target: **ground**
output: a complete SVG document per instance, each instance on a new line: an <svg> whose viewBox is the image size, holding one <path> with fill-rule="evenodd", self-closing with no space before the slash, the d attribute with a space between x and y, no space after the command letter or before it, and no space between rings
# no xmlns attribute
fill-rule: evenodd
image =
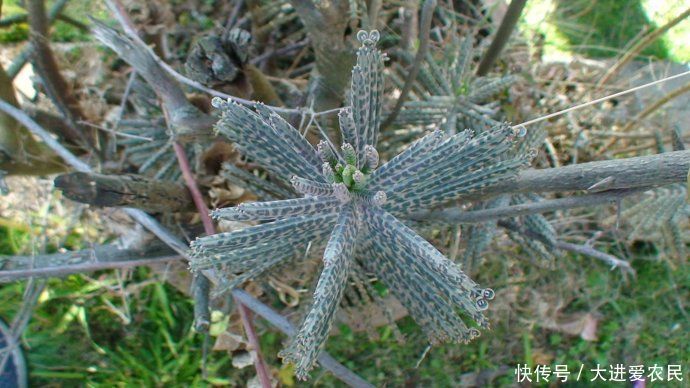
<svg viewBox="0 0 690 388"><path fill-rule="evenodd" d="M581 257L563 256L557 272L509 263L510 250L491 251L476 276L481 284L491 285L498 293L489 313L493 328L468 345L444 345L429 349L418 327L407 317L397 323L407 342L397 342L390 328L378 329L378 339L342 326L327 342L327 350L337 359L375 385L400 386L455 386L459 381L472 386L494 378L494 384L508 386L514 382L516 365L566 365L574 373L584 365L582 382L591 380L595 366L632 365L682 365L686 384L690 379L690 334L687 307L690 303L690 266L664 257L653 246L637 245L630 252L614 251L631 259L638 276L628 278L598 262ZM41 292L27 331L23 334L32 385L156 385L241 385L255 375L251 366L240 369L233 366L228 352L206 350L204 337L191 331L192 303L183 293L161 280L160 272L140 268L117 273L107 272L49 280ZM544 33L547 52L559 55L609 56L623 50L643 27L656 28L689 5L673 1L598 1L594 7L590 1L531 0L522 27L525 34ZM94 214L83 215L84 208L70 203L65 210L58 195L50 189L49 179L10 182L14 197L4 198L0 211L0 255L29 254L47 229L53 232L45 242L48 252L64 249L76 249L109 238L100 224L83 222ZM286 338L257 318L263 354L285 387L294 385L339 386L330 374L316 368L308 384L295 382L276 356ZM690 61L690 21L685 21L642 54L681 62ZM26 282L0 286L0 317L10 321L22 306ZM59 22L55 36L60 42L86 39L81 31ZM21 23L11 30L0 30L0 42L20 41L26 37L26 28ZM3 16L19 11L15 1L4 1ZM275 297L277 309L286 307ZM199 372L204 359L205 375ZM232 353L239 360L242 351Z"/></svg>

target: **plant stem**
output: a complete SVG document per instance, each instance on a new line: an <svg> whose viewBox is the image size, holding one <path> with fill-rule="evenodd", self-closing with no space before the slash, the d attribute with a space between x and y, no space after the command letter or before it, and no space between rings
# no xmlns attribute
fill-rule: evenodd
<svg viewBox="0 0 690 388"><path fill-rule="evenodd" d="M124 268L179 260L180 256L162 244L155 244L144 249L122 249L115 245L98 246L91 249L61 253L31 256L15 256L2 258L3 264L0 274L0 283L10 282L32 277L44 277L63 276L76 273L90 272L107 269Z"/></svg>
<svg viewBox="0 0 690 388"><path fill-rule="evenodd" d="M256 306L253 311L265 319L285 334L292 337L297 334L297 330L292 326L288 320L268 307L263 304L244 290L234 290L234 296L244 304L250 306ZM318 358L319 363L325 368L330 370L335 376L345 383L353 387L373 387L373 386L338 362L326 352L322 351Z"/></svg>
<svg viewBox="0 0 690 388"><path fill-rule="evenodd" d="M209 215L209 211L206 205L193 175L189 161L182 146L176 140L173 145L183 177L192 196L194 202L200 215L206 234L211 235L216 233L213 223ZM252 348L252 357L259 380L263 388L271 388L271 381L265 363L261 354L260 346L257 335L251 321L249 310L240 301L235 298L247 338ZM196 287L204 287L204 282L202 281L195 282ZM200 316L206 314L206 311L199 311ZM206 300L208 297L208 288L206 294ZM208 309L208 304L205 308Z"/></svg>
<svg viewBox="0 0 690 388"><path fill-rule="evenodd" d="M79 103L65 80L62 76L49 44L48 31L49 22L45 12L43 0L28 0L28 17L30 28L30 38L33 49L33 62L45 88L47 94L61 113L69 125L69 130L63 134L68 140L76 144L81 144L90 150L94 150L95 136L86 135L85 130L77 122L86 118L80 107Z"/></svg>
<svg viewBox="0 0 690 388"><path fill-rule="evenodd" d="M485 76L492 67L494 63L507 43L519 19L526 4L527 0L512 0L504 17L489 48L484 55L480 63L476 72L477 76Z"/></svg>
<svg viewBox="0 0 690 388"><path fill-rule="evenodd" d="M478 223L503 218L507 218L574 208L581 207L589 207L609 203L620 199L626 196L641 192L646 190L646 187L641 189L634 189L614 190L598 193L586 195L545 200L535 202L502 207L478 210L468 211L456 207L430 211L418 212L411 215L410 219L421 220L430 220L451 223Z"/></svg>
<svg viewBox="0 0 690 388"><path fill-rule="evenodd" d="M420 44L414 59L414 61L402 90L394 107L380 127L381 131L388 127L394 122L414 84L428 50L430 37L429 34L433 17L433 12L436 6L436 0L426 0L422 8L421 25L419 36Z"/></svg>
<svg viewBox="0 0 690 388"><path fill-rule="evenodd" d="M627 273L635 275L635 271L628 262L621 260L614 256L597 250L589 245L581 245L560 241L556 241L554 246L559 249L565 250L583 255L589 256L602 261L612 266L612 268L618 268ZM549 241L539 234L522 228L517 228L514 224L503 221L498 221L497 225L524 235L528 238L538 240L545 244L550 245Z"/></svg>
<svg viewBox="0 0 690 388"><path fill-rule="evenodd" d="M690 165L690 150L668 152L661 154L621 159L598 161L545 169L531 169L520 171L515 180L507 180L487 188L482 191L467 198L483 198L487 196L508 193L545 192L560 192L585 190L601 192L611 190L644 188L675 183L685 182Z"/></svg>

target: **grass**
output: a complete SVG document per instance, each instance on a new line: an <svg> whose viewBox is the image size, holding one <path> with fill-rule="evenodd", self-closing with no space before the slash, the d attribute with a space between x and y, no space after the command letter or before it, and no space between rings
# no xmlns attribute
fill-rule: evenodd
<svg viewBox="0 0 690 388"><path fill-rule="evenodd" d="M378 328L379 339L371 339L344 326L327 342L327 350L348 367L376 385L450 386L476 377L478 373L503 370L492 384L507 387L514 382L515 365L566 364L572 372L585 364L583 379L593 377L589 370L598 364L607 367L614 364L682 364L687 377L690 349L687 313L683 310L690 302L690 267L655 258L655 252L648 247L635 255L641 258L632 263L638 272L637 279L625 282L617 271L604 271L601 264L583 258L563 257L559 271L543 271L529 266L507 267L509 261L500 256L492 257L478 276L483 284L494 283L500 299L514 299L513 304L489 310L494 328L469 345L446 345L433 348L424 355L427 344L417 325L408 317L397 323L407 340L402 345L395 340L389 328ZM224 352L211 352L206 360L207 378L201 376L204 337L192 331L192 303L187 297L164 283L146 281L153 277L149 270L140 267L124 280L127 298L112 290L118 287L118 279L111 272L87 276L76 275L50 281L42 295L23 340L26 347L32 385L49 385L57 381L64 385L111 386L115 385L166 386L171 384L232 386L241 385L255 374L251 367L239 370L231 365L231 356ZM528 307L542 296L554 294L568 303L563 308L564 314L595 310L599 315L598 340L593 342L542 327ZM277 356L285 338L258 318L257 327L261 335L262 350L268 363L279 372L284 386L303 385L291 379L290 370L282 367ZM23 284L12 284L0 288L0 318L10 319L22 304ZM14 244L2 246L1 254L15 254L22 249L23 232L4 228L4 242L16 237ZM329 374L316 368L309 386L343 386ZM506 285L502 274L517 272L526 280Z"/></svg>
<svg viewBox="0 0 690 388"><path fill-rule="evenodd" d="M436 347L425 353L427 345L417 325L408 317L400 321L399 326L408 341L398 344L389 328L378 328L379 337L373 340L344 326L327 342L327 350L345 365L376 385L451 386L487 371L505 371L492 382L497 386L511 386L514 382L513 371L516 365L567 364L572 372L585 364L585 378L593 377L587 370L597 365L624 364L682 364L686 381L690 381L690 322L685 310L690 303L690 267L658 258L652 249L634 251L637 278L626 281L600 264L581 258L563 257L559 271L543 271L524 265L513 265L500 254L492 255L478 276L482 284L496 285L497 300L512 300L489 310L494 328L469 345L447 345ZM232 355L222 352L210 352L206 361L207 378L201 375L204 337L192 331L192 303L186 296L165 283L148 281L156 278L149 269L138 268L122 280L128 296L123 299L118 278L110 272L50 280L42 295L23 339L30 368L31 385L98 386L159 386L180 385L241 386L254 375L253 368L236 369L231 364ZM604 47L621 48L636 36L642 26L658 26L660 15L650 15L648 2L599 1L589 8L590 1L557 2L556 13L561 22L541 30L547 32L547 43L564 51L584 46L582 55L611 55ZM542 300L552 302L551 296L564 303L562 315L593 311L599 314L598 339L592 342L544 327L531 309ZM329 374L316 368L308 385L295 382L276 356L286 338L257 318L264 358L277 371L284 386L343 386ZM28 230L5 221L0 227L0 254L24 254L31 240ZM9 321L17 312L23 300L23 283L0 286L0 317ZM676 44L690 29L680 25L668 37L674 44L659 43L644 54L660 57L690 58L683 42ZM53 38L59 40L86 39L70 26L57 22ZM17 31L0 30L0 40L24 39L20 24ZM3 4L3 15L22 11L13 0ZM77 249L83 239L79 233L72 233L65 244ZM528 24L533 11L543 0L529 1ZM76 10L79 3L70 2L68 10ZM507 273L517 280L506 284ZM620 18L620 12L627 12L627 18Z"/></svg>
<svg viewBox="0 0 690 388"><path fill-rule="evenodd" d="M688 3L669 0L601 0L594 2L586 0L531 0L527 5L520 26L529 35L540 35L544 37L545 54L556 58L567 57L573 53L592 58L604 58L617 56L628 47L638 40L642 32L653 30L664 24L688 8ZM690 62L690 20L685 20L673 28L641 53L642 57L648 58L667 59L679 62Z"/></svg>
<svg viewBox="0 0 690 388"><path fill-rule="evenodd" d="M91 40L90 36L87 32L61 20L56 20L53 25L51 31L51 40L57 42L81 42ZM85 16L90 14L103 16L99 2L93 2L86 0L73 0L68 2L63 11L63 13L82 23L89 24ZM29 36L29 27L27 22L16 23L4 28L0 28L0 44L5 43L16 43L28 40ZM20 4L20 0L4 0L2 7L2 17L4 18L16 15L22 15L27 14L25 10ZM46 1L46 11L47 13L54 1Z"/></svg>

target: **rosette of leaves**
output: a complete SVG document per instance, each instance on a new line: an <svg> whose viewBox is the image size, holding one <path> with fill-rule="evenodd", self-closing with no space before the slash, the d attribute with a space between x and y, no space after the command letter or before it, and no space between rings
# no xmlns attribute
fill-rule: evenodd
<svg viewBox="0 0 690 388"><path fill-rule="evenodd" d="M534 264L544 267L553 267L555 257L559 254L555 246L557 237L555 229L542 214L530 214L503 220L504 224L510 226L506 231L510 239L517 243ZM466 228L467 243L463 256L463 261L466 267L472 270L498 233L498 223L496 219L492 221L471 225ZM477 210L495 208L506 206L540 201L542 198L535 194L504 194L488 200L477 203L473 208ZM544 140L546 133L541 127L530 129L511 152L515 155L536 152ZM538 235L539 239L533 237Z"/></svg>
<svg viewBox="0 0 690 388"><path fill-rule="evenodd" d="M513 75L498 77L479 77L475 75L474 66L473 36L469 35L464 39L453 36L439 57L435 57L431 52L427 52L426 57L421 66L416 80L406 101L393 124L405 126L415 126L440 125L450 133L456 133L466 128L481 129L488 129L500 124L496 120L497 106L489 101L491 97L504 90L518 78ZM403 89L407 73L403 66L410 66L414 61L414 54L407 52L400 52L401 63L394 65L394 69L391 73L391 78L396 87Z"/></svg>
<svg viewBox="0 0 690 388"><path fill-rule="evenodd" d="M136 169L139 174L150 176L155 179L172 180L177 180L181 177L181 173L177 165L177 160L174 153L170 137L164 126L157 126L153 124L143 126L129 127L124 128L123 132L138 137L122 137L118 142L119 145L124 147L124 154L127 161ZM188 144L184 146L189 155L198 155L200 150L192 144Z"/></svg>
<svg viewBox="0 0 690 388"><path fill-rule="evenodd" d="M654 241L662 250L682 260L687 258L687 245L690 240L690 204L687 199L687 187L683 184L673 184L648 191L643 194L641 198L637 198L631 201L625 201L625 205L631 206L621 212L621 219L633 227L628 236L628 240L641 240Z"/></svg>
<svg viewBox="0 0 690 388"><path fill-rule="evenodd" d="M687 258L687 245L690 240L690 197L688 197L688 187L684 184L673 184L646 191L642 196L624 201L623 205L625 210L621 211L620 218L633 227L628 236L628 240L642 240L653 241L665 252L682 260ZM681 136L679 129L671 130L673 149L677 151L686 149ZM662 141L659 135L658 144L659 152L666 152Z"/></svg>
<svg viewBox="0 0 690 388"><path fill-rule="evenodd" d="M436 130L419 139L398 155L379 167L379 155L376 149L383 96L383 55L375 46L379 36L378 31L360 31L357 36L361 43L352 73L349 107L340 110L339 121L343 143L338 147L325 140L315 148L293 127L279 115L259 103L253 110L230 101L213 100L223 114L216 127L219 133L228 137L246 157L261 165L275 177L289 182L302 197L268 202L248 203L213 211L214 218L264 222L241 230L199 238L193 242L192 270L215 268L227 276L220 291L236 287L270 269L304 255L305 249L323 246L323 268L314 292L313 303L303 320L298 333L281 355L285 362L294 364L296 376L305 380L330 332L336 311L354 267L360 266L374 273L401 302L434 344L445 342L466 342L479 335L479 328L488 328L488 321L482 312L494 295L493 291L480 287L437 249L404 223L406 216L416 210L434 207L513 177L529 160L529 155L505 157L513 147L516 133L510 126L502 125L477 135L468 130L452 135Z"/></svg>
<svg viewBox="0 0 690 388"><path fill-rule="evenodd" d="M176 181L180 179L181 175L172 145L171 135L166 126L157 96L151 87L140 79L136 78L131 83L131 91L128 99L131 103L130 108L133 114L125 116L118 124L118 131L125 135L116 137L117 146L121 148L127 170L135 170L139 174L149 176L155 179L170 180ZM188 143L183 146L193 161L201 154L203 145L194 143Z"/></svg>

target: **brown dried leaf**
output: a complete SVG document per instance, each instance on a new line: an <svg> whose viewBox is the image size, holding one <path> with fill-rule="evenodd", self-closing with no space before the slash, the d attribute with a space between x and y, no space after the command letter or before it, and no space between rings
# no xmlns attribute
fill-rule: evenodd
<svg viewBox="0 0 690 388"><path fill-rule="evenodd" d="M240 349L246 349L247 344L243 337L240 335L226 331L221 333L217 337L212 350L217 351L226 351L231 352Z"/></svg>

